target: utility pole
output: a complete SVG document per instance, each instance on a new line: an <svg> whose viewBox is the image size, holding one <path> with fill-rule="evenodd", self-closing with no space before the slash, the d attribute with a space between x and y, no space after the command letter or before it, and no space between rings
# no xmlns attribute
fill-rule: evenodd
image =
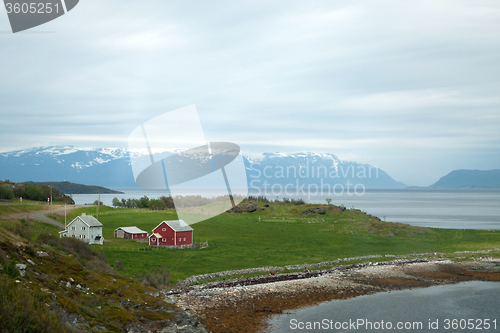
<svg viewBox="0 0 500 333"><path fill-rule="evenodd" d="M52 204L53 200L52 191L52 186L49 185L50 189L50 200L51 210L51 214L53 214L53 209Z"/></svg>
<svg viewBox="0 0 500 333"><path fill-rule="evenodd" d="M98 197L98 201L97 204L98 202L97 209L97 220L99 216L99 212L100 200L100 193L99 193Z"/></svg>

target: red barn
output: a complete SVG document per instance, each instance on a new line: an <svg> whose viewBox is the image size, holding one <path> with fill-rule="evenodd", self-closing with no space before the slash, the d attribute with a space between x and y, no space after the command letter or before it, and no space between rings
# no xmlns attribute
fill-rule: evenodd
<svg viewBox="0 0 500 333"><path fill-rule="evenodd" d="M114 232L115 239L116 238L120 238L131 239L135 240L144 239L148 238L149 234L147 232L140 229L134 226L135 227L123 227L117 228Z"/></svg>
<svg viewBox="0 0 500 333"><path fill-rule="evenodd" d="M193 229L186 223L182 220L171 220L162 222L155 228L154 228L152 233L149 237L149 246L170 246L189 245L193 243Z"/></svg>

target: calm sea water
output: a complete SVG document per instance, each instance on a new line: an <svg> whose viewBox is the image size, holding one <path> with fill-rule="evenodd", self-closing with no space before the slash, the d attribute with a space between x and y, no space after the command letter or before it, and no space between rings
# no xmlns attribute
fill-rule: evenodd
<svg viewBox="0 0 500 333"><path fill-rule="evenodd" d="M484 332L500 332L500 282L481 282L475 281L451 285L381 293L344 300L336 300L275 317L270 320L272 327L268 332L273 333L298 332L348 332L352 331L369 332ZM309 321L311 329L306 329ZM314 322L318 323L314 329Z"/></svg>
<svg viewBox="0 0 500 333"><path fill-rule="evenodd" d="M341 196L311 195L291 196L313 203L326 203L326 198L332 198L332 204L338 205L342 204L348 208L356 208L378 217L385 221L406 223L417 226L444 228L473 229L500 230L500 191L444 191L385 190L381 191L367 191L361 195L349 195L345 193ZM110 206L114 197L120 198L139 198L146 195L150 198L156 198L167 194L163 191L156 191L136 189L122 189L126 194L101 194L101 201ZM94 203L98 195L72 195L77 204ZM274 200L277 196L269 196Z"/></svg>

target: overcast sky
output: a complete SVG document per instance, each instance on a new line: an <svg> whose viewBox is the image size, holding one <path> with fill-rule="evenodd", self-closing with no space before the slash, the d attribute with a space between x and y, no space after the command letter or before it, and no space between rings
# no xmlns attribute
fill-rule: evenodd
<svg viewBox="0 0 500 333"><path fill-rule="evenodd" d="M311 152L332 153L343 159L372 164L388 172L392 177L409 185L428 186L453 169L500 169L500 1L238 1L82 0L71 12L51 22L23 32L12 34L5 8L0 9L0 152L39 146L70 145L86 147L127 147L127 137L138 125L165 112L193 104L197 106L207 141L227 141L237 143L248 156L268 152Z"/></svg>

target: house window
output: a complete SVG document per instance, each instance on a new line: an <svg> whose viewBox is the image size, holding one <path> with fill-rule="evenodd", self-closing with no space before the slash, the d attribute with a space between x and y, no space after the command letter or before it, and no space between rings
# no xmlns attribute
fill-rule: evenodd
<svg viewBox="0 0 500 333"><path fill-rule="evenodd" d="M183 241L186 241L186 238L184 236Z"/></svg>
<svg viewBox="0 0 500 333"><path fill-rule="evenodd" d="M166 228L163 228L162 231L166 231Z"/></svg>
<svg viewBox="0 0 500 333"><path fill-rule="evenodd" d="M82 230L85 230L85 227L83 225Z"/></svg>
<svg viewBox="0 0 500 333"><path fill-rule="evenodd" d="M163 237L162 242L166 242L166 239L164 238Z"/></svg>
<svg viewBox="0 0 500 333"><path fill-rule="evenodd" d="M179 241L181 241L181 238L179 238Z"/></svg>
<svg viewBox="0 0 500 333"><path fill-rule="evenodd" d="M150 239L154 242L157 240L154 238Z"/></svg>
<svg viewBox="0 0 500 333"><path fill-rule="evenodd" d="M77 229L73 226L72 229L73 230Z"/></svg>

